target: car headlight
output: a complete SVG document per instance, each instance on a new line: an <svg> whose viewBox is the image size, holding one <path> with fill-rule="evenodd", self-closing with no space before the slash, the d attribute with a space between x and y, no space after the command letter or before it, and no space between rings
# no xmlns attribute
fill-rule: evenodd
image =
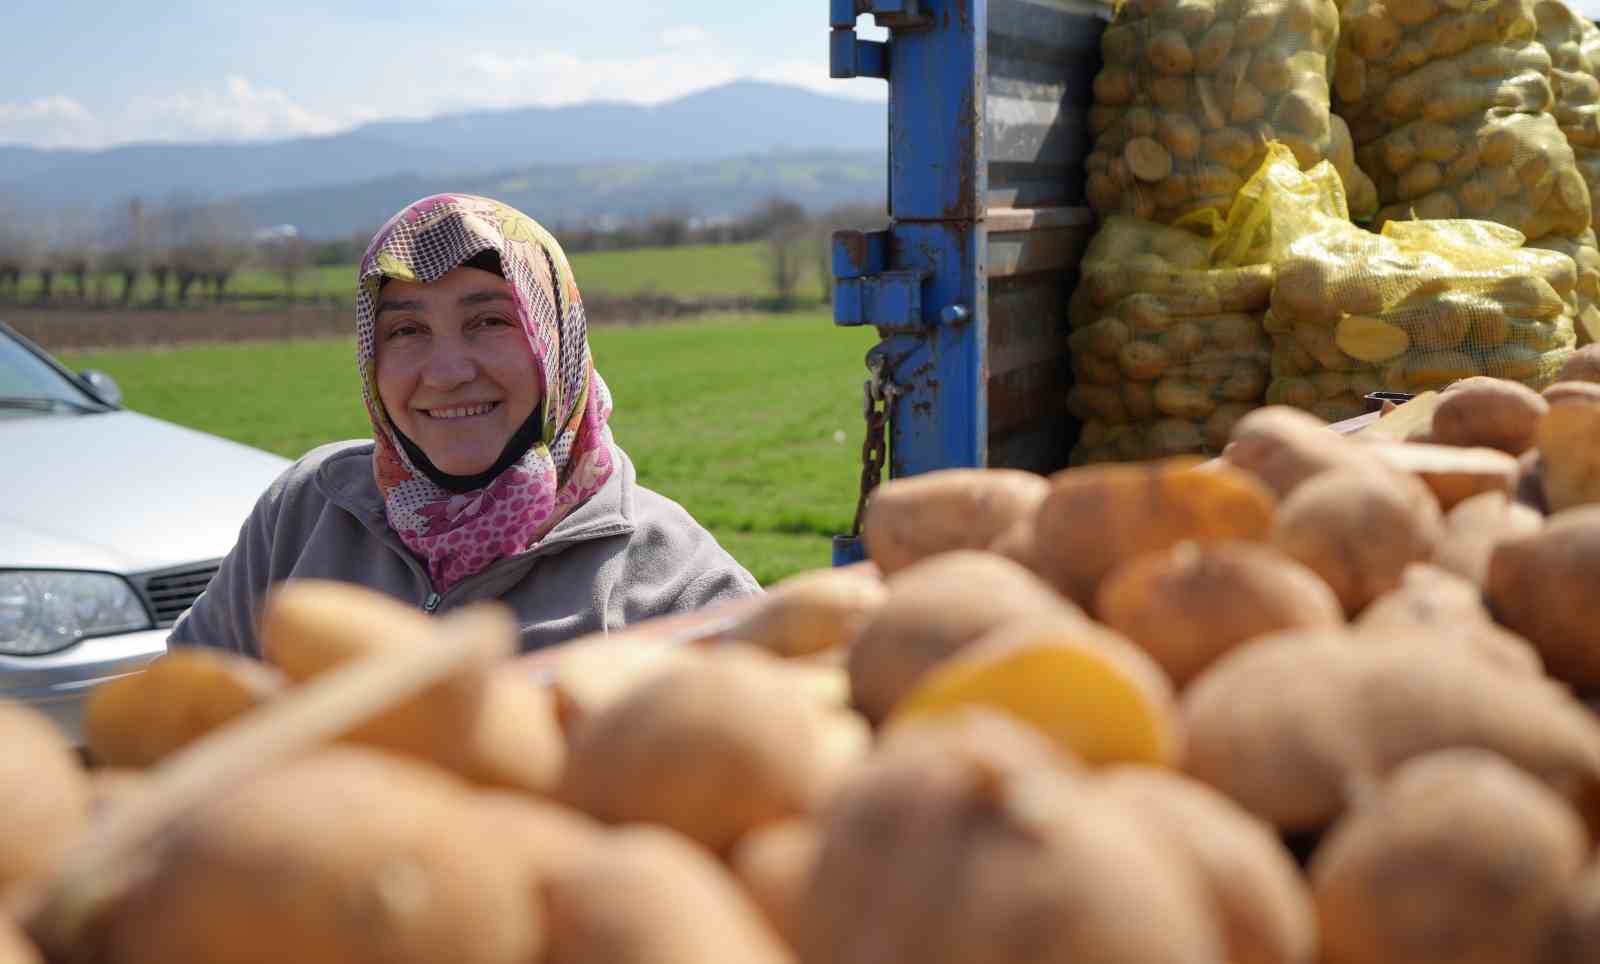
<svg viewBox="0 0 1600 964"><path fill-rule="evenodd" d="M0 570L0 654L19 656L38 655L65 648L86 637L154 628L154 622L128 583L119 577L104 573Z"/></svg>

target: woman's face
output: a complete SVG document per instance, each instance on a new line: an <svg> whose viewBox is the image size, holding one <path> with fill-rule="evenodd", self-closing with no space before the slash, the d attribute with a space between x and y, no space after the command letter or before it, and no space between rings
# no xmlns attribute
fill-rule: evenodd
<svg viewBox="0 0 1600 964"><path fill-rule="evenodd" d="M512 436L538 406L542 393L531 346L517 315L510 283L494 273L463 265L452 270L431 284L391 280L383 286L375 318L375 354L379 397L391 421L423 451L438 470L453 475L473 475L492 468Z"/></svg>

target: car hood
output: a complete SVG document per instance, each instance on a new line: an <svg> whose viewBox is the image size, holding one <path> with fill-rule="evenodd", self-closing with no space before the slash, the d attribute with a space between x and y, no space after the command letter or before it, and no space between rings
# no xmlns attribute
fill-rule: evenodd
<svg viewBox="0 0 1600 964"><path fill-rule="evenodd" d="M130 573L220 558L232 548L241 526L262 492L290 463L278 456L133 412L116 411L82 416L0 417L0 566L94 569Z"/></svg>

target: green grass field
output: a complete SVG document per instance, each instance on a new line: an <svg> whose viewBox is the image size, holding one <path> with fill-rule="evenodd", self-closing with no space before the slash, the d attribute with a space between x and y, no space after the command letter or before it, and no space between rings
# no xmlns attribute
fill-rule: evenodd
<svg viewBox="0 0 1600 964"><path fill-rule="evenodd" d="M588 294L622 296L651 293L687 298L718 296L771 297L774 293L768 274L765 242L590 252L573 255L571 260L581 290ZM294 294L298 298L328 299L348 303L354 298L355 265L307 267L295 280ZM240 297L281 298L288 292L282 274L260 268L248 268L235 274L228 284L227 293ZM815 303L819 298L815 257L806 258L797 297L803 303ZM91 296L97 283L102 286L104 300L120 297L122 279L103 275L91 280ZM135 301L144 302L155 298L154 282L145 276L135 288ZM76 297L76 287L71 278L57 275L54 290L58 297ZM40 288L36 274L24 279L20 296L25 300L36 298ZM206 300L198 286L190 295L196 301ZM169 296L176 290L169 283Z"/></svg>
<svg viewBox="0 0 1600 964"><path fill-rule="evenodd" d="M681 502L763 583L830 562L829 536L849 529L860 472L862 357L871 343L871 330L836 329L823 312L809 311L637 327L603 327L591 332L597 366L613 392L617 408L611 422L618 442L632 456L643 484ZM371 435L355 374L353 341L347 338L63 355L67 366L100 368L116 378L134 409L294 458L325 441Z"/></svg>

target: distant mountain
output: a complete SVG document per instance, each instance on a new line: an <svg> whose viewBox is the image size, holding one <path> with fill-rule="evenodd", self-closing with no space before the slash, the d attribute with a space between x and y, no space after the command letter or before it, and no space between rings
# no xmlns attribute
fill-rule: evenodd
<svg viewBox="0 0 1600 964"><path fill-rule="evenodd" d="M361 188L389 179L432 183L448 173L450 183L495 172L576 165L624 165L629 170L665 162L701 162L782 152L828 151L884 154L887 128L884 106L776 84L740 81L653 106L600 102L564 107L464 113L417 121L385 121L368 124L338 135L258 143L133 145L92 152L0 146L0 193L30 206L104 206L136 195L155 201L177 192L203 200L250 196L252 209L266 196L288 192L304 198L353 181ZM272 223L295 219L273 216Z"/></svg>
<svg viewBox="0 0 1600 964"><path fill-rule="evenodd" d="M882 203L887 193L883 154L872 151L832 152L780 152L714 160L537 165L484 174L397 175L330 187L253 195L237 199L249 220L256 225L289 223L312 238L344 238L355 232L373 230L400 207L417 198L440 192L475 193L503 200L551 226L615 218L623 219L673 212L702 217L733 216L747 213L768 198L778 194L813 210L849 202Z"/></svg>

